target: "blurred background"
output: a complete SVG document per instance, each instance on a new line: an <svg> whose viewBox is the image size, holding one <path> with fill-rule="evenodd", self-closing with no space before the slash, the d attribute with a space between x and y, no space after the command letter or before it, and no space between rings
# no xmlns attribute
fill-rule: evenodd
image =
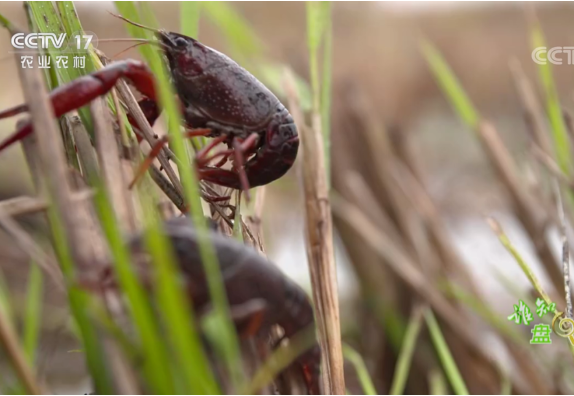
<svg viewBox="0 0 574 396"><path fill-rule="evenodd" d="M519 61L528 80L539 90L537 68L532 59L527 13L535 9L549 47L571 45L574 38L574 9L570 3L486 3L382 2L364 3L336 2L332 9L333 36L332 154L333 188L339 195L370 213L378 211L377 206L390 217L397 244L412 244L386 197L388 187L380 178L386 150L372 144L364 130L378 127L391 142L398 157L406 156L406 162L430 196L448 244L474 284L476 295L504 322L522 295L532 295L531 285L485 221L485 215L496 218L547 289L553 287L502 183L473 132L463 125L441 93L419 48L419 39L424 36L440 50L483 117L493 122L512 156L529 194L540 188L538 164L532 159L528 126L509 66L511 60ZM401 335L417 299L411 288L402 288L381 257L352 227L335 215L337 234L337 259L343 337L362 354L379 394L388 392L401 342L389 335L389 324L377 314L379 298L393 307ZM307 82L309 73L305 4L281 2L239 2L230 4L252 28L258 40L256 53L242 55L289 66ZM290 276L310 290L304 240L302 198L297 165L283 178L267 187L263 219L265 244L268 256ZM67 328L67 316L61 296L47 286L39 368L56 393L82 392L87 382L81 354L74 351L74 342ZM529 382L525 390L567 393L574 391L562 373L572 369L572 359L561 339L554 338L559 346L526 346L528 359L535 363L539 352L547 355L535 365L553 378L546 387L532 388ZM487 367L453 337L448 340L471 393L499 393L501 382L496 367ZM128 37L122 22L106 11L116 12L112 2L83 2L75 4L84 28L102 39ZM0 267L16 304L24 301L28 257L0 230ZM31 193L31 183L21 150L17 145L0 156L0 200ZM502 364L503 371L519 378L529 371L517 365L517 356L493 327L476 320L467 323L477 334L477 343ZM0 109L23 102L17 71L19 64L10 53L10 36L5 30L0 30ZM427 393L435 362L422 347L416 354L406 392ZM572 110L574 79L572 64L553 67L556 85L565 112ZM235 58L220 27L202 15L199 40ZM161 27L177 32L180 21L178 2L164 2L152 5ZM0 2L0 13L22 26L26 21L21 3ZM556 259L561 248L556 228L549 227L546 234ZM98 49L111 56L125 49L126 43L100 43ZM0 136L14 131L16 119L0 120ZM346 369L350 393L361 393L351 368ZM531 328L509 323L528 342ZM373 195L361 201L360 185L364 182ZM424 216L407 210L415 229ZM415 254L420 262L432 261L422 249ZM135 49L120 56L139 58ZM447 269L442 275L457 277ZM439 266L445 262L434 257Z"/></svg>

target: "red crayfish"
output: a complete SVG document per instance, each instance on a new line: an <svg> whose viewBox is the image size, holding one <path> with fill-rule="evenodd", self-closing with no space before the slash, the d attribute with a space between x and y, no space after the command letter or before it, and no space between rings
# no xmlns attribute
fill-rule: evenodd
<svg viewBox="0 0 574 396"><path fill-rule="evenodd" d="M253 249L231 238L210 229L209 238L216 252L223 279L227 297L232 311L243 311L242 315L234 318L238 333L244 338L268 335L272 326L277 325L283 329L283 337L289 339L298 332L306 329L314 324L314 318L312 306L305 292L295 283L288 278L272 263L267 260ZM166 221L163 226L163 231L172 244L177 262L183 275L186 289L196 312L203 312L209 305L210 295L198 248L197 233L190 219L185 217L178 217ZM293 364L299 369L310 394L320 394L320 379L319 372L321 357L319 346L315 344L311 349L299 356ZM137 235L128 243L144 284L154 284L150 281L144 241L142 235ZM110 269L106 269L101 285L104 289L116 286Z"/></svg>
<svg viewBox="0 0 574 396"><path fill-rule="evenodd" d="M290 113L271 91L252 75L227 56L189 37L176 33L153 29L132 22L120 17L130 23L153 31L168 61L170 73L180 101L188 136L203 136L216 138L196 159L200 179L231 188L244 190L269 183L283 176L292 165L297 155L299 140L296 127ZM145 97L139 104L151 125L160 115L156 103L157 97L153 75L144 63L134 60L123 60L111 64L92 74L77 79L52 91L50 97L56 117L84 106L94 99L109 92L120 78L127 78ZM0 143L0 151L31 133L33 128L31 122L27 122L12 135ZM0 119L27 111L27 105L22 105L0 112ZM225 143L229 149L207 158L208 151L219 143ZM234 167L230 170L221 168L231 154L235 154ZM149 157L157 154L166 141L158 141ZM223 157L214 167L208 165L215 157Z"/></svg>

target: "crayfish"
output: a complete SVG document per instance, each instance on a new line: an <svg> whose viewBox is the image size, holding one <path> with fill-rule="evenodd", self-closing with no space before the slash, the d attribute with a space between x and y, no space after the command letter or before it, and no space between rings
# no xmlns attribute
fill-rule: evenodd
<svg viewBox="0 0 574 396"><path fill-rule="evenodd" d="M120 17L128 22L154 32L157 41L149 41L160 46L168 62L169 69L180 104L188 137L201 136L215 138L212 142L200 151L195 159L199 178L226 187L247 190L252 187L268 184L284 175L291 167L297 155L299 140L296 127L290 113L271 91L251 74L227 56L189 37L177 33L145 27ZM156 103L157 93L152 72L143 62L134 60L122 60L111 64L91 74L77 79L52 91L50 97L56 118L81 107L98 97L109 92L120 78L126 78L146 97L138 103L152 126L161 113ZM26 122L13 134L0 143L0 152L33 131L31 122ZM153 148L138 175L143 173L153 157L158 155L168 139L161 139ZM27 111L27 105L20 105L13 108L0 112L0 119ZM209 151L219 143L227 144L228 149L208 157ZM231 155L235 155L233 169L221 169ZM210 166L210 161L220 158L217 164Z"/></svg>
<svg viewBox="0 0 574 396"><path fill-rule="evenodd" d="M245 339L252 337L259 339L270 334L272 326L277 325L283 329L283 338L289 339L300 331L305 330L314 324L314 318L312 306L305 292L295 283L288 278L274 265L253 249L210 228L208 236L216 252L223 279L227 297L232 313L241 311L242 315L233 318L239 335ZM210 296L204 271L199 252L197 231L188 217L175 217L163 223L163 232L171 242L184 284L195 311L200 313L209 307ZM298 357L293 364L300 372L310 394L320 394L320 380L319 371L321 359L320 347L316 344ZM146 253L143 235L136 235L128 242L135 265L145 285L152 285L148 263L149 257ZM98 290L109 290L117 287L110 268L105 268Z"/></svg>

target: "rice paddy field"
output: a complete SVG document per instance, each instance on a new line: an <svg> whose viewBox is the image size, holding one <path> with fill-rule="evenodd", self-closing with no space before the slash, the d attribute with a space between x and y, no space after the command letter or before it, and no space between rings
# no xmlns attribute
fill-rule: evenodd
<svg viewBox="0 0 574 396"><path fill-rule="evenodd" d="M574 77L573 71L574 10L569 3L477 2L0 2L0 394L573 394L574 343L570 277L570 247L574 238Z"/></svg>

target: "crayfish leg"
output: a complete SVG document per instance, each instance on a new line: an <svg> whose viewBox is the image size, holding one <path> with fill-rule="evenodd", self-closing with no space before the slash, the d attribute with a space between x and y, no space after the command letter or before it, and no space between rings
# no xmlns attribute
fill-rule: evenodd
<svg viewBox="0 0 574 396"><path fill-rule="evenodd" d="M11 117L22 113L28 111L28 105L26 104L21 104L5 110L0 112L0 119Z"/></svg>
<svg viewBox="0 0 574 396"><path fill-rule="evenodd" d="M162 149L169 140L169 135L165 135L157 141L152 148L150 152L145 159L140 165L137 170L133 179L129 186L129 189L132 189L135 184L140 180L153 162L154 159L158 156ZM196 129L185 132L185 136L188 137L205 136L212 132L210 129Z"/></svg>
<svg viewBox="0 0 574 396"><path fill-rule="evenodd" d="M140 92L152 100L156 99L153 76L147 67L143 62L132 60L127 60L113 63L89 75L81 77L55 89L49 94L55 116L59 117L70 111L77 109L87 104L96 98L109 92L120 78L124 77L130 80ZM31 124L27 124L0 143L0 151L31 133L33 129ZM0 113L0 118L18 114L26 110L27 105L21 105Z"/></svg>
<svg viewBox="0 0 574 396"><path fill-rule="evenodd" d="M0 151L1 151L29 135L33 130L31 122L27 121L14 133L0 143Z"/></svg>
<svg viewBox="0 0 574 396"><path fill-rule="evenodd" d="M219 144L225 141L228 138L225 136L221 136L214 139L207 145L201 149L198 153L196 157L196 161L198 165L198 166L202 166L208 163L215 157L207 157L207 156L212 149Z"/></svg>
<svg viewBox="0 0 574 396"><path fill-rule="evenodd" d="M247 175L245 169L245 153L249 153L251 148L255 147L258 137L257 133L253 133L246 139L240 144L239 139L233 139L234 152L235 156L235 166L239 176L241 185L248 203L250 199L249 189L250 187Z"/></svg>
<svg viewBox="0 0 574 396"><path fill-rule="evenodd" d="M230 307L231 315L232 319L241 338L246 339L257 335L261 329L267 312L268 304L263 299L257 298L248 301L242 304L234 305Z"/></svg>

